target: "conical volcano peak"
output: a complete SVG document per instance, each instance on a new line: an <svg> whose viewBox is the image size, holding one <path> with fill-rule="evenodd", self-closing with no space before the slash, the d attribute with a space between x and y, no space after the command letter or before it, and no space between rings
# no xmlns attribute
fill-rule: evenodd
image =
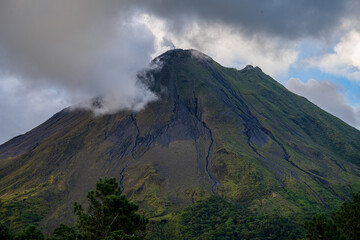
<svg viewBox="0 0 360 240"><path fill-rule="evenodd" d="M167 51L158 57L153 60L153 61L157 62L158 61L166 62L171 61L177 59L192 58L200 60L211 61L212 59L207 55L197 50L193 49L172 49Z"/></svg>
<svg viewBox="0 0 360 240"><path fill-rule="evenodd" d="M161 64L173 62L176 62L180 60L193 59L197 60L201 62L206 62L210 63L215 61L209 56L200 51L193 49L183 49L177 48L179 49L173 49L169 50L157 57L152 61L152 64ZM262 72L262 71L261 67L250 65L251 64L247 65L242 69L241 69L237 71L244 72L255 70L258 70Z"/></svg>
<svg viewBox="0 0 360 240"><path fill-rule="evenodd" d="M255 68L251 65L248 65L243 69L248 70L253 69Z"/></svg>
<svg viewBox="0 0 360 240"><path fill-rule="evenodd" d="M268 84L274 84L275 80L266 78L269 77L262 72L260 68L249 65L241 70L223 67L209 56L197 50L191 49L173 49L164 53L152 61L155 71L150 72L156 77L152 77L153 81L149 83L150 89L160 95L166 92L167 94L171 93L175 96L188 96L185 98L192 98L196 92L200 91L205 95L219 96L219 102L224 97L222 92L218 89L231 89L230 92L234 95L233 89L235 84L251 79L254 84L257 82L264 81ZM229 78L236 79L233 83ZM240 73L247 73L244 75L236 75ZM254 85L249 88L256 87ZM209 93L213 91L213 95Z"/></svg>
<svg viewBox="0 0 360 240"><path fill-rule="evenodd" d="M218 204L213 198L234 207L240 206L246 210L236 221L241 222L243 218L261 213L275 220L274 224L279 224L279 216L295 226L299 226L314 213L336 207L342 201L351 198L351 194L360 190L360 132L320 109L305 99L292 93L257 67L247 66L241 70L223 67L206 55L196 50L173 49L153 60L154 68L139 73L139 77L158 98L139 111L127 109L112 113L94 116L88 111L61 111L37 128L0 146L0 199L3 212L10 213L5 219L19 225L28 222L28 212L34 213L34 219L50 232L62 221L73 215L72 206L74 201L80 201L101 176L117 177L124 194L136 201L148 216L158 220L160 225L154 221L152 229L171 229L178 223L180 229L185 229L183 216L194 216L194 222L203 221L196 218ZM100 98L94 98L90 107L102 112L104 101ZM227 216L218 228L229 229ZM14 206L19 207L22 211L13 212ZM159 239L174 239L178 237L167 237ZM178 239L189 239L186 235ZM213 223L219 222L217 216ZM216 212L224 212L217 208Z"/></svg>
<svg viewBox="0 0 360 240"><path fill-rule="evenodd" d="M253 67L255 66L250 65L246 65L243 69L240 70L240 72L245 72L253 70L260 70L262 72L261 68L260 68L257 66Z"/></svg>

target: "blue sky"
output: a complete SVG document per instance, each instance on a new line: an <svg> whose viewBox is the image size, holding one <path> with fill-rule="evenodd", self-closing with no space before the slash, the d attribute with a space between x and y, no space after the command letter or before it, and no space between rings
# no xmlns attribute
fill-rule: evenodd
<svg viewBox="0 0 360 240"><path fill-rule="evenodd" d="M324 72L318 69L314 68L300 68L295 66L291 66L287 78L280 79L281 82L285 84L288 78L298 78L302 81L306 83L308 79L316 79L320 81L327 81L331 82L340 87L342 87L346 98L353 107L358 106L360 102L360 84L354 81L349 80L345 77L338 76Z"/></svg>
<svg viewBox="0 0 360 240"><path fill-rule="evenodd" d="M312 41L304 41L300 44L298 57L296 62L291 65L287 76L282 78L281 82L291 90L306 97L317 105L355 127L360 129L360 80L359 75L352 75L359 72L359 55L360 33L352 27L346 31L335 41L331 44L324 44L326 47L321 46L317 43L312 44ZM300 84L299 80L304 83ZM311 83L308 82L311 78Z"/></svg>
<svg viewBox="0 0 360 240"><path fill-rule="evenodd" d="M256 1L240 0L200 0L196 1L154 0L145 1L137 0L102 0L54 1L40 0L0 1L0 144L37 126L62 109L77 104L87 108L86 101L92 97L101 95L107 100L102 114L112 113L125 108L138 110L157 98L144 86L136 83L136 73L147 67L151 59L172 48L196 49L208 55L223 65L240 69L249 64L257 66L292 91L307 98L317 105L355 127L360 129L360 21L358 17L360 2L356 0L301 0L297 1L279 0L260 0Z"/></svg>

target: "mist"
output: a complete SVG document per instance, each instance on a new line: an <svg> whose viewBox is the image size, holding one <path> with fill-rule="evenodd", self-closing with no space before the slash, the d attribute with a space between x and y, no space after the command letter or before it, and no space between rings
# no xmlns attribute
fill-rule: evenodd
<svg viewBox="0 0 360 240"><path fill-rule="evenodd" d="M95 115L114 113L122 109L138 111L146 107L147 103L157 100L156 96L136 78L138 72L148 68L152 59L167 50L175 48L193 48L204 52L223 65L240 68L250 64L258 66L271 76L285 78L291 66L299 60L301 43L305 39L315 40L329 48L350 28L358 29L359 24L357 10L360 4L354 0L321 0L317 1L303 0L296 2L284 0L262 0L258 1L238 0L228 0L224 3L214 0L189 1L159 0L140 1L136 0L63 0L59 1L37 0L18 0L14 1L0 1L0 133L0 143L41 123L58 111L69 106L91 109ZM90 101L95 98L101 100L102 108L94 108Z"/></svg>
<svg viewBox="0 0 360 240"><path fill-rule="evenodd" d="M295 5L286 1L261 1L260 5L245 1L228 1L232 4L220 4L216 1L200 1L196 3L192 1L184 1L180 4L174 1L149 1L81 0L73 1L69 0L57 1L37 0L32 1L20 0L16 1L1 1L0 6L0 72L5 76L16 77L28 83L29 86L41 84L66 91L68 100L72 104L96 97L103 96L104 106L102 113L112 113L125 108L137 110L142 109L148 102L156 99L155 95L148 90L146 86L138 82L136 76L137 72L147 68L154 54L159 52L157 40L150 26L140 20L143 13L156 17L166 24L166 30L173 39L163 36L162 51L175 47L172 40L180 39L193 23L198 22L202 29L208 29L208 25L230 27L232 30L234 26L251 40L253 34L256 39L268 39L260 36L275 35L281 39L293 39L325 33L335 25L340 25L338 20L347 12L348 2L333 0L324 4L315 4L311 1L305 0ZM211 45L218 40L207 37L207 32L200 31L195 40L191 40L191 45L201 49L208 45L210 50L215 49ZM291 50L286 59L296 59L296 52ZM261 46L269 44L256 44Z"/></svg>
<svg viewBox="0 0 360 240"><path fill-rule="evenodd" d="M137 20L139 15L135 12L122 6L119 1L73 1L69 0L59 1L36 0L32 1L22 0L18 1L2 1L0 5L0 69L3 75L22 79L29 87L41 85L65 90L71 103L83 102L94 97L103 97L103 109L96 114L112 113L125 108L140 110L150 101L155 100L156 96L137 80L137 72L147 68L155 49L154 42L155 38L151 31Z"/></svg>

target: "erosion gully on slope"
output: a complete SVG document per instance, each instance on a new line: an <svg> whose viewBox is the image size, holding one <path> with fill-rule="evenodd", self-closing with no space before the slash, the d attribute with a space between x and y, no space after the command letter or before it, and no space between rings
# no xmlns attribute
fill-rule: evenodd
<svg viewBox="0 0 360 240"><path fill-rule="evenodd" d="M272 165L277 165L284 168L285 167L261 155L257 150L251 143L251 135L259 131L265 134L277 144L279 145L283 152L284 156L283 155L284 160L288 162L297 169L304 173L308 175L315 181L321 184L318 178L307 172L295 164L294 162L290 161L290 157L288 153L284 147L273 135L269 130L262 126L255 116L253 116L250 110L243 100L236 94L226 82L226 81L218 71L207 61L202 61L203 65L209 70L215 79L219 81L224 88L230 93L233 98L237 100L238 103L230 104L234 106L237 111L233 111L245 122L243 124L245 128L244 134L247 136L247 143L257 156L261 159L267 162L272 163ZM330 207L325 200L310 186L305 182L301 180L297 177L296 173L286 167L285 169L290 171L291 176L295 178L309 188L311 192L318 197L321 202L328 208ZM224 90L220 91L227 101L226 103L228 104L232 102L226 92ZM283 184L281 180L277 178L281 185ZM241 107L237 104L240 103ZM330 191L333 193L335 191Z"/></svg>
<svg viewBox="0 0 360 240"><path fill-rule="evenodd" d="M135 139L134 146L132 147L131 154L132 160L127 163L125 167L121 170L120 174L121 178L120 177L119 185L121 188L121 194L124 190L123 181L124 180L124 176L125 172L130 165L136 160L134 153L135 150L137 146L138 140L140 133L140 131L137 125L136 118L136 114L134 113L132 113L129 115L136 129L137 133Z"/></svg>
<svg viewBox="0 0 360 240"><path fill-rule="evenodd" d="M210 156L214 141L211 129L207 126L205 122L201 120L201 118L197 113L199 112L198 103L198 99L196 98L194 88L193 91L193 95L195 104L195 108L193 113L190 107L186 104L181 101L178 92L175 81L171 81L173 82L173 87L176 94L176 102L179 103L181 102L185 107L190 114L194 116L199 123L207 130L210 137L210 142L207 153L206 157L205 170L209 178L212 193L216 196L218 196L217 192L215 190L216 186L222 186L220 182L210 173L209 168L209 162ZM197 144L197 140L195 135L194 137L194 141L196 145Z"/></svg>
<svg viewBox="0 0 360 240"><path fill-rule="evenodd" d="M210 137L210 142L207 153L206 158L205 166L205 170L209 178L211 186L211 190L214 195L218 196L217 192L215 191L217 186L222 186L220 182L212 175L209 169L210 154L211 154L212 149L214 141L213 135L211 130L201 118L201 113L199 117L198 112L200 111L198 107L198 100L195 95L195 91L193 91L193 96L195 104L195 108L193 113L190 108L190 107L186 105L186 107L190 114L194 115L197 120L207 131ZM196 139L193 140L196 142Z"/></svg>

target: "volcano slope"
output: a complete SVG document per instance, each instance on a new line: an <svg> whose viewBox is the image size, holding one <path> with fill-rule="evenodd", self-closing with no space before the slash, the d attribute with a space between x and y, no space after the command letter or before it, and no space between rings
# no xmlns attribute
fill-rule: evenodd
<svg viewBox="0 0 360 240"><path fill-rule="evenodd" d="M178 50L170 50L153 61L162 63L162 69L146 73L153 79L148 84L153 92L158 94L159 100L151 103L143 110L138 112L126 111L94 117L90 111L65 109L31 131L15 138L0 146L0 178L1 218L17 228L29 222L39 224L49 231L62 222L72 223L72 207L74 201L83 201L88 191L92 189L97 179L104 176L117 177L127 197L138 203L148 217L154 220L171 219L192 203L214 196L236 207L242 206L259 215L275 215L300 223L314 213L334 209L343 201L351 198L351 194L360 190L360 132L301 97L292 93L256 67L248 66L241 70L223 67L204 54L193 50Z"/></svg>

